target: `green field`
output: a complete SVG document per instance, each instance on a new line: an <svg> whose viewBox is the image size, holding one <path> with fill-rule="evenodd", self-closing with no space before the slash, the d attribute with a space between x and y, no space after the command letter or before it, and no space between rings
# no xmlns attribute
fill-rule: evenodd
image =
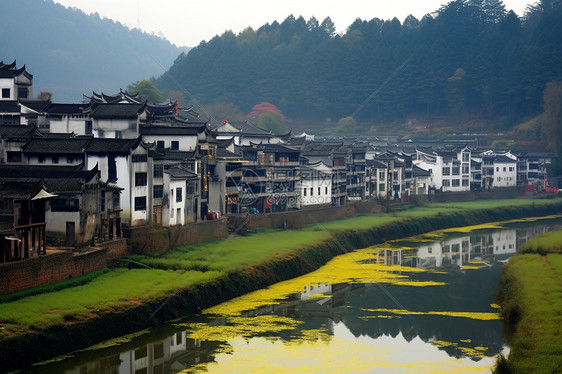
<svg viewBox="0 0 562 374"><path fill-rule="evenodd" d="M562 373L562 257L560 250L562 231L556 231L543 234L532 239L525 243L521 250L524 254L519 254L511 258L502 275L502 281L500 289L500 300L505 318L510 324L513 329L513 335L510 342L511 350L507 361L501 359L496 370L497 373L509 372L516 373ZM553 253L546 254L551 249Z"/></svg>
<svg viewBox="0 0 562 374"><path fill-rule="evenodd" d="M36 295L23 296L16 300L0 299L0 322L6 325L0 333L0 339L40 330L53 325L72 323L94 318L99 314L133 307L143 302L164 298L180 290L214 280L239 269L279 258L329 239L334 232L346 230L363 230L402 220L450 214L465 211L494 208L559 203L560 199L546 199L540 200L518 199L478 202L442 204L429 204L425 206L417 206L395 213L365 215L309 226L302 230L259 230L246 237L235 237L194 246L185 246L158 256L134 256L131 260L139 269L115 268L78 285L72 283L65 288L65 282L54 287L46 287Z"/></svg>

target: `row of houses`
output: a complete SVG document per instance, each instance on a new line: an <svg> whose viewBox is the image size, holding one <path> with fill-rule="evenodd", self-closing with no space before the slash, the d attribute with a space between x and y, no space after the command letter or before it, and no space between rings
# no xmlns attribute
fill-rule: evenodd
<svg viewBox="0 0 562 374"><path fill-rule="evenodd" d="M435 144L376 139L316 139L311 136L275 135L248 122L233 123L227 120L217 123L203 120L193 108L183 108L178 103L150 104L123 90L112 96L94 92L78 104L63 104L45 100L32 100L32 75L22 68L0 62L0 184L1 200L0 261L9 261L44 252L47 244L77 247L122 236L122 225L130 227L147 225L168 227L233 214L278 212L321 205L340 206L351 200L381 199L404 200L413 195L425 195L440 191L471 191L523 186L546 187L546 155L503 152L477 148L475 143ZM25 181L25 189L16 187Z"/></svg>

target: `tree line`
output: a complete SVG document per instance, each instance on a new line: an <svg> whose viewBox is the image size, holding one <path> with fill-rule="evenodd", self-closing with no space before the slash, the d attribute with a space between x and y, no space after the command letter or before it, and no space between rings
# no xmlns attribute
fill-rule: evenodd
<svg viewBox="0 0 562 374"><path fill-rule="evenodd" d="M494 123L497 128L508 128L524 119L542 113L543 95L547 83L560 78L562 71L562 0L543 0L529 7L523 17L507 10L501 0L454 0L420 19L410 16L404 20L358 19L350 25L344 33L337 34L330 17L321 22L317 19L289 16L284 21L264 25L256 30L248 28L238 34L228 31L180 55L169 70L154 82L164 92L181 90L187 99L205 103L232 103L246 113L259 102L273 102L287 117L314 120L338 119L350 116L360 121L393 121L416 115L465 115L476 116Z"/></svg>

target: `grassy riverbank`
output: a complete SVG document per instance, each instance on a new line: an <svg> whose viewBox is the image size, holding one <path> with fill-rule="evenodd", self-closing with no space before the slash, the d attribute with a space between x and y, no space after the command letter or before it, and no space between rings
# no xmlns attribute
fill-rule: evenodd
<svg viewBox="0 0 562 374"><path fill-rule="evenodd" d="M81 327L96 330L90 339L66 343L70 346L92 344L92 340L107 339L113 334L123 334L134 327L142 328L160 320L191 312L257 288L313 270L322 265L335 255L390 239L418 234L436 229L533 215L544 215L562 211L561 199L548 199L540 200L518 199L464 203L434 204L407 209L401 212L361 216L310 226L298 231L260 230L248 236L227 239L194 246L182 247L159 256L136 256L129 261L136 269L119 268L103 273L84 284L58 287L56 291L26 296L0 303L0 323L6 324L0 332L0 360L13 355L14 346L21 352L38 350L46 356L45 349L26 345L52 346L53 354L62 349L53 340L73 336ZM42 344L36 342L39 333Z"/></svg>
<svg viewBox="0 0 562 374"><path fill-rule="evenodd" d="M499 293L499 301L502 307L504 316L513 333L510 340L511 349L507 362L502 358L498 363L496 373L562 373L562 256L561 252L562 240L562 231L556 231L540 235L526 242L520 249L520 253L510 259L509 263L503 270Z"/></svg>

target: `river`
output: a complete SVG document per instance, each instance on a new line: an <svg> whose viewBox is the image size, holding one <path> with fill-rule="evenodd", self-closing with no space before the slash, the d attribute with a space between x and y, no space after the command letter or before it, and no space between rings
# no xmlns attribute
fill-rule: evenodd
<svg viewBox="0 0 562 374"><path fill-rule="evenodd" d="M317 271L238 298L209 309L196 316L188 316L156 327L119 338L33 366L23 372L80 374L93 373L262 373L430 373L447 372L462 373L489 372L498 353L509 351L502 329L502 323L494 299L502 264L529 238L541 232L557 229L562 220L526 220L500 225L484 225L441 231L358 250L335 258Z"/></svg>

